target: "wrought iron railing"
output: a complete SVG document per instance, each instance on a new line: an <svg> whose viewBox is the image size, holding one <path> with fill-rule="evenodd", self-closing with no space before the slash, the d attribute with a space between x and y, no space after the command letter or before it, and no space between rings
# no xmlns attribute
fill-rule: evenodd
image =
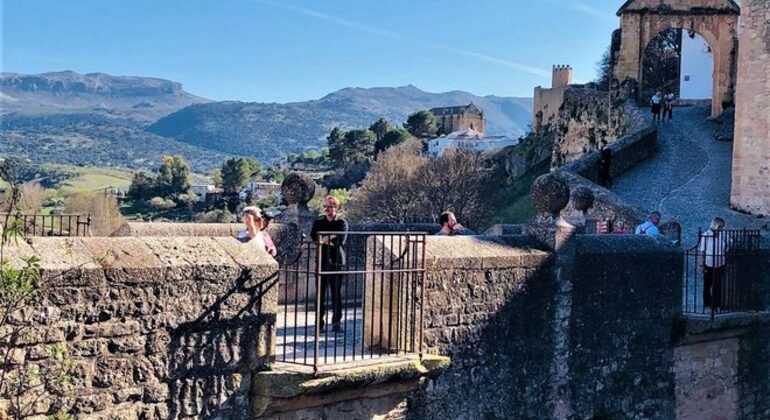
<svg viewBox="0 0 770 420"><path fill-rule="evenodd" d="M14 223L18 223L24 234L28 236L53 236L66 237L87 236L91 236L91 223L92 219L90 215L60 214L55 215L27 214L17 213L13 214L5 213L0 213L0 222L4 226L9 226Z"/></svg>
<svg viewBox="0 0 770 420"><path fill-rule="evenodd" d="M752 312L761 310L761 278L764 270L770 269L765 264L760 244L761 240L760 230L735 230L699 231L697 243L685 251L683 290L683 310L684 314L709 316L713 319L716 315L743 312Z"/></svg>
<svg viewBox="0 0 770 420"><path fill-rule="evenodd" d="M319 366L402 354L421 354L423 337L423 282L425 271L425 251L426 233L349 232L345 234L329 232L320 234L317 242L303 241L298 257L280 267L279 298L280 310L278 318L276 357L278 361L311 366L316 370Z"/></svg>

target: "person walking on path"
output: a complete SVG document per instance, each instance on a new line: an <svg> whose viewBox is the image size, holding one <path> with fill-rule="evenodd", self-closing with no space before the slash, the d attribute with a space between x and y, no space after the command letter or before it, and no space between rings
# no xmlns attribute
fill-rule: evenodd
<svg viewBox="0 0 770 420"><path fill-rule="evenodd" d="M321 271L328 272L340 271L345 267L346 261L345 245L347 240L348 224L344 219L338 217L337 211L340 203L334 196L327 196L324 200L324 215L313 223L311 230L310 237L319 246L318 250L321 254ZM342 310L342 298L341 294L342 284L342 275L338 274L321 274L319 294L321 293L320 306L318 314L318 320L321 331L325 331L326 301L327 291L331 291L333 333L340 333L344 332L341 326Z"/></svg>
<svg viewBox="0 0 770 420"><path fill-rule="evenodd" d="M673 113L673 107L675 99L675 96L673 92L669 91L664 98L664 103L663 114L661 119L663 120L667 118L668 122L672 121Z"/></svg>
<svg viewBox="0 0 770 420"><path fill-rule="evenodd" d="M661 220L661 216L659 212L653 212L649 215L648 220L636 227L635 232L636 235L646 235L656 237L660 237L660 232L658 226Z"/></svg>
<svg viewBox="0 0 770 420"><path fill-rule="evenodd" d="M613 184L611 173L612 150L608 146L607 141L603 140L601 143L600 154L598 166L598 177L600 185L607 188L611 188Z"/></svg>
<svg viewBox="0 0 770 420"><path fill-rule="evenodd" d="M654 122L661 122L661 108L663 100L663 94L659 91L652 97L650 102L651 106L651 110L653 117Z"/></svg>
<svg viewBox="0 0 770 420"><path fill-rule="evenodd" d="M730 245L729 240L724 232L725 222L722 218L716 217L712 222L709 230L703 233L699 238L698 253L702 259L703 275L704 282L702 295L704 308L710 308L713 310L717 310L723 306L722 295L722 291L724 287L723 281L725 277L726 254Z"/></svg>

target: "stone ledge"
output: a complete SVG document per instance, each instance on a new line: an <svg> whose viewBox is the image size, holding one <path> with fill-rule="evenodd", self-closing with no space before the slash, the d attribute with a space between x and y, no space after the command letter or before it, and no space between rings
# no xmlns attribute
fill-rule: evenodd
<svg viewBox="0 0 770 420"><path fill-rule="evenodd" d="M323 367L313 374L312 367L281 363L273 363L272 370L254 374L252 393L252 414L257 417L278 412L316 407L349 399L365 397L374 398L413 391L423 378L438 376L450 367L450 358L433 355L424 355L421 361L418 355L408 355Z"/></svg>
<svg viewBox="0 0 770 420"><path fill-rule="evenodd" d="M249 269L253 278L264 278L277 271L278 263L263 250L254 244L243 244L231 238L200 237L172 238L155 237L149 238L128 237L118 238L61 238L35 237L6 248L7 255L12 264L19 264L20 258L31 256L39 257L43 275L49 287L72 286L78 287L82 286L95 287L109 283L160 283L181 279L192 279L221 281L223 272L227 272L230 278L236 278L245 269Z"/></svg>
<svg viewBox="0 0 770 420"><path fill-rule="evenodd" d="M551 253L535 239L527 236L464 236L451 237L433 236L427 238L426 265L428 269L450 269L454 268L473 269L486 269L506 267L521 267L526 268L535 266L551 257Z"/></svg>
<svg viewBox="0 0 770 420"><path fill-rule="evenodd" d="M703 341L710 341L714 339L722 339L728 336L734 336L741 335L749 331L749 327L756 325L770 323L770 313L766 312L753 313L746 312L742 313L716 315L712 321L709 315L705 316L695 315L683 315L684 327L684 335L681 341L683 343L689 343Z"/></svg>

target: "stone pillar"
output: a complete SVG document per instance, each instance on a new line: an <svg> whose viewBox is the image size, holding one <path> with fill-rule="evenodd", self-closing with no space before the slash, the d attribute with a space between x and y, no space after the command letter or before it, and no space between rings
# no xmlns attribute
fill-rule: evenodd
<svg viewBox="0 0 770 420"><path fill-rule="evenodd" d="M766 0L744 0L742 7L742 22L743 30L740 36L736 101L735 132L733 164L731 204L733 208L755 214L770 215L770 22L766 16L770 16L770 3Z"/></svg>
<svg viewBox="0 0 770 420"><path fill-rule="evenodd" d="M538 212L538 214L532 222L524 226L523 230L523 234L533 236L554 249L556 248L556 233L557 227L556 222L560 212L569 204L570 192L569 187L562 181L552 174L547 174L536 179L532 186L531 195L534 205Z"/></svg>
<svg viewBox="0 0 770 420"><path fill-rule="evenodd" d="M315 196L315 183L307 174L293 173L287 176L281 186L281 191L283 198L289 206L277 219L283 223L296 223L305 235L309 235L313 222L318 215L308 207L308 202Z"/></svg>

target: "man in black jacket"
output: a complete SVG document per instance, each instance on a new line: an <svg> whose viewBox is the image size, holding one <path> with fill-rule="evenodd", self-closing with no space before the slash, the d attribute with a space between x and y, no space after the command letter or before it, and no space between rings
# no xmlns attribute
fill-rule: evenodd
<svg viewBox="0 0 770 420"><path fill-rule="evenodd" d="M327 196L324 200L324 216L314 221L310 235L312 239L319 247L318 251L321 255L321 271L338 271L344 269L346 262L345 246L347 238L348 224L344 219L337 217L337 210L340 202L332 196ZM321 275L321 286L318 292L321 293L321 303L318 320L321 330L324 331L325 325L327 290L331 289L332 307L333 313L332 317L333 333L342 333L341 321L342 315L342 298L341 294L342 282L342 275L336 274Z"/></svg>
<svg viewBox="0 0 770 420"><path fill-rule="evenodd" d="M607 188L611 188L613 185L611 174L612 150L608 146L607 142L603 140L601 143L599 163L598 166L598 179L600 185Z"/></svg>

